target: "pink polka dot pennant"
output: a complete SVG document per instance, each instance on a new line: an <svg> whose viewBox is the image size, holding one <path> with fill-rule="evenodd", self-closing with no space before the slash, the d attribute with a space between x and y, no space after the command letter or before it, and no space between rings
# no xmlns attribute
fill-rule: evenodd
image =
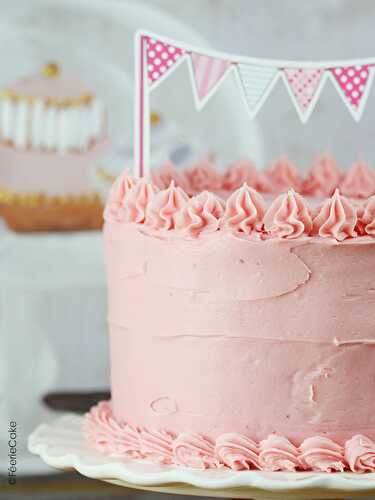
<svg viewBox="0 0 375 500"><path fill-rule="evenodd" d="M186 52L182 49L147 36L147 48L146 53L148 82L151 87L162 77L166 75L171 70L184 54Z"/></svg>
<svg viewBox="0 0 375 500"><path fill-rule="evenodd" d="M287 83L289 86L294 101L297 107L297 110L302 118L306 118L310 114L318 96L317 93L322 77L324 73L324 69L316 68L317 69L305 68L286 68L284 71Z"/></svg>
<svg viewBox="0 0 375 500"><path fill-rule="evenodd" d="M341 92L342 97L354 115L358 114L361 110L361 105L365 98L368 88L368 84L370 80L371 70L371 65L366 64L364 65L360 65L344 67L337 67L330 70Z"/></svg>

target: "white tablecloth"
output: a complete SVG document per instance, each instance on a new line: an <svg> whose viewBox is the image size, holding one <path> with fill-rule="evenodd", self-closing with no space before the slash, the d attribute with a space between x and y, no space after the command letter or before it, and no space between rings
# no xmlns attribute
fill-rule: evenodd
<svg viewBox="0 0 375 500"><path fill-rule="evenodd" d="M25 453L27 436L42 420L49 420L54 413L46 409L40 399L49 391L80 391L103 389L109 387L109 361L106 319L106 286L102 247L102 236L100 232L21 235L1 231L0 240L0 400L0 450L7 444L6 430L10 420L16 420L19 431L19 453ZM1 468L8 468L5 460L1 460Z"/></svg>

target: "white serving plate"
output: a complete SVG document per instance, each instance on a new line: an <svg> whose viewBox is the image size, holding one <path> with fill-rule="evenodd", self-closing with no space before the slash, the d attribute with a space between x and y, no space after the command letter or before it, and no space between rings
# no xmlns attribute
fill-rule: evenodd
<svg viewBox="0 0 375 500"><path fill-rule="evenodd" d="M128 487L186 494L244 498L269 498L277 493L284 498L350 498L375 495L375 474L334 473L300 472L293 473L279 472L244 471L238 472L226 469L198 471L163 465L156 465L139 460L112 458L98 452L86 442L82 432L83 417L67 414L49 424L42 424L29 436L29 449L31 453L39 455L45 463L55 468L65 470L75 470L85 476Z"/></svg>

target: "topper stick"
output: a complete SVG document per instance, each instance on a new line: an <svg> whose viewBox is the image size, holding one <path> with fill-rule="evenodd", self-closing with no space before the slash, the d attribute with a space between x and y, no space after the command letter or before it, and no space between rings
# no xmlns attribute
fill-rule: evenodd
<svg viewBox="0 0 375 500"><path fill-rule="evenodd" d="M149 143L150 135L149 93L148 86L146 62L146 38L142 32L137 32L135 36L135 97L134 130L134 160L133 171L135 176L143 177L149 175L149 161L150 147Z"/></svg>

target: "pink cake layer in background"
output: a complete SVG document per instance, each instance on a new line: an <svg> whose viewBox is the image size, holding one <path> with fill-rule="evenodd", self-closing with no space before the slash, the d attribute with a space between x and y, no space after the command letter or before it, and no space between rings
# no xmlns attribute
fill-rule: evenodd
<svg viewBox="0 0 375 500"><path fill-rule="evenodd" d="M86 95L91 95L91 90L78 79L70 76L66 77L60 75L56 78L47 78L41 74L25 78L12 85L12 91L17 94L27 97L50 98L62 100L65 99L75 99L80 98Z"/></svg>
<svg viewBox="0 0 375 500"><path fill-rule="evenodd" d="M265 173L256 172L249 163L235 165L222 175L207 164L180 174L170 164L153 174L153 183L122 175L113 187L105 213L105 236L112 377L112 401L94 408L86 419L86 436L106 453L195 468L228 467L233 469L351 471L358 472L375 471L375 419L374 408L375 352L375 178L372 170L360 162L345 176L330 159L318 162L303 180L287 162ZM312 204L297 190L316 199ZM258 191L268 192L268 203ZM225 194L225 202L212 192Z"/></svg>
<svg viewBox="0 0 375 500"><path fill-rule="evenodd" d="M103 155L108 145L107 139L103 139L88 150L78 153L69 153L61 154L51 153L35 150L17 150L12 147L0 144L0 186L16 193L42 193L51 196L79 195L92 193L93 189L90 177L90 168L94 161Z"/></svg>

